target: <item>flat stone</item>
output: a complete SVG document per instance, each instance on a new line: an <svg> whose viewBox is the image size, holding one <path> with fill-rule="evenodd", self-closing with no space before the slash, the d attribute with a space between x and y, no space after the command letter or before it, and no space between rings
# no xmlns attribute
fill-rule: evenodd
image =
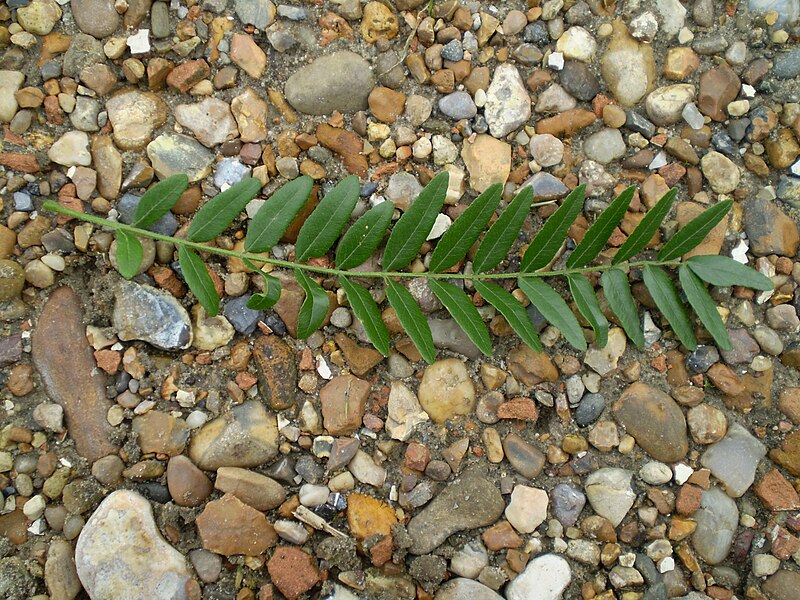
<svg viewBox="0 0 800 600"><path fill-rule="evenodd" d="M435 600L461 600L467 598L474 600L502 600L502 596L499 595L490 588L476 581L460 577L450 580L440 588L435 597Z"/></svg>
<svg viewBox="0 0 800 600"><path fill-rule="evenodd" d="M120 489L107 496L84 525L76 545L75 560L78 575L89 596L95 598L110 598L120 595L132 600L188 600L200 592L183 555L167 543L161 535L153 518L150 503L136 492Z"/></svg>
<svg viewBox="0 0 800 600"><path fill-rule="evenodd" d="M694 99L695 86L687 84L674 84L658 88L648 95L645 104L649 118L657 125L666 126L678 123L682 120L682 114L685 106Z"/></svg>
<svg viewBox="0 0 800 600"><path fill-rule="evenodd" d="M241 140L246 143L263 141L267 134L267 123L269 111L267 104L253 89L249 87L231 101L231 111L237 123Z"/></svg>
<svg viewBox="0 0 800 600"><path fill-rule="evenodd" d="M685 457L688 451L688 442L685 419L679 407L671 397L662 391L643 383L634 383L625 390L613 407L613 413L617 420L646 452L656 459L666 463L676 462Z"/></svg>
<svg viewBox="0 0 800 600"><path fill-rule="evenodd" d="M506 588L505 600L560 600L564 591L570 583L572 576L569 564L564 558L555 554L546 554L537 557L530 561L523 572L516 577Z"/></svg>
<svg viewBox="0 0 800 600"><path fill-rule="evenodd" d="M176 121L191 131L202 144L210 148L238 137L238 129L228 104L222 100L214 98L206 98L196 104L181 104L176 106L174 110Z"/></svg>
<svg viewBox="0 0 800 600"><path fill-rule="evenodd" d="M592 134L585 139L583 147L583 151L588 158L603 164L607 164L624 156L627 148L621 134L620 130L611 128L604 128Z"/></svg>
<svg viewBox="0 0 800 600"><path fill-rule="evenodd" d="M277 534L263 513L245 504L231 494L225 494L222 498L208 503L196 520L199 537L204 549L226 556L240 555L255 556L262 554L277 543Z"/></svg>
<svg viewBox="0 0 800 600"><path fill-rule="evenodd" d="M164 350L187 349L192 343L192 328L190 319L184 308L171 294L151 287L124 281L119 284L115 297L116 301L113 316L113 324L119 338L124 341L135 340L144 341Z"/></svg>
<svg viewBox="0 0 800 600"><path fill-rule="evenodd" d="M418 425L429 420L429 416L422 408L415 394L400 381L392 381L388 401L388 412L385 427L391 438L402 441L407 441Z"/></svg>
<svg viewBox="0 0 800 600"><path fill-rule="evenodd" d="M261 403L256 401L248 401L231 409L229 413L207 423L193 435L189 449L189 456L198 467L207 470L215 470L222 466L251 467L271 461L277 454L278 433L275 416L267 412Z"/></svg>
<svg viewBox="0 0 800 600"><path fill-rule="evenodd" d="M511 146L506 143L486 134L479 134L472 143L464 143L462 148L461 155L469 174L469 182L471 189L479 193L484 191L495 183L505 183L509 176L511 165Z"/></svg>
<svg viewBox="0 0 800 600"><path fill-rule="evenodd" d="M46 303L32 336L32 353L33 361L50 399L63 407L70 436L74 440L77 452L91 463L102 457L115 452L117 448L110 440L113 431L106 418L111 403L105 397L105 376L97 371L91 349L85 337L84 315L80 298L70 288L60 287L53 292Z"/></svg>
<svg viewBox="0 0 800 600"><path fill-rule="evenodd" d="M137 90L125 90L116 94L107 100L105 105L113 130L114 141L121 150L141 150L151 141L154 131L165 123L170 110L165 102L157 95L151 92L144 92Z"/></svg>
<svg viewBox="0 0 800 600"><path fill-rule="evenodd" d="M336 436L353 434L361 425L364 415L366 404L371 388L369 383L350 374L335 377L321 389L319 394L324 426L328 433Z"/></svg>
<svg viewBox="0 0 800 600"><path fill-rule="evenodd" d="M456 91L441 98L438 103L439 109L442 113L449 117L457 120L474 118L477 113L477 108L472 98L469 93L462 91Z"/></svg>
<svg viewBox="0 0 800 600"><path fill-rule="evenodd" d="M214 485L207 476L184 455L179 455L171 458L168 463L166 473L168 489L173 501L179 506L195 507L201 504L213 493Z"/></svg>
<svg viewBox="0 0 800 600"><path fill-rule="evenodd" d="M475 398L474 386L462 361L455 359L445 359L434 363L425 370L418 392L420 404L434 422L442 424L459 416L470 414L474 408Z"/></svg>
<svg viewBox="0 0 800 600"><path fill-rule="evenodd" d="M97 191L103 197L110 200L116 199L119 195L122 178L122 157L109 136L97 135L92 138L92 160L97 173Z"/></svg>
<svg viewBox="0 0 800 600"><path fill-rule="evenodd" d="M236 14L244 25L252 25L261 30L264 30L272 24L275 20L277 10L275 4L269 0L235 0L234 7Z"/></svg>
<svg viewBox="0 0 800 600"><path fill-rule="evenodd" d="M484 109L484 114L492 135L497 138L503 138L518 128L530 118L531 112L531 101L525 85L516 67L509 63L501 63L496 67L492 81L486 93L486 103Z"/></svg>
<svg viewBox="0 0 800 600"><path fill-rule="evenodd" d="M534 479L540 475L544 467L545 461L545 456L539 448L528 442L521 437L517 433L511 432L502 440L502 447L505 457L518 473L524 477L530 479Z"/></svg>
<svg viewBox="0 0 800 600"><path fill-rule="evenodd" d="M569 189L561 180L549 173L541 171L524 181L520 187L524 187L528 186L532 188L534 193L534 197L540 200L553 200L562 198L569 194Z"/></svg>
<svg viewBox="0 0 800 600"><path fill-rule="evenodd" d="M596 76L585 63L573 60L567 60L559 73L559 81L561 85L570 95L582 101L590 101L600 92L600 84Z"/></svg>
<svg viewBox="0 0 800 600"><path fill-rule="evenodd" d="M564 153L564 147L563 142L553 135L547 134L536 134L530 139L529 148L532 156L537 163L543 167L551 167L557 165L562 161Z"/></svg>
<svg viewBox="0 0 800 600"><path fill-rule="evenodd" d="M467 474L449 484L422 512L412 518L407 527L412 543L409 550L412 554L420 555L429 553L438 547L453 533L492 524L500 517L505 508L505 503L499 491L492 482L476 474Z"/></svg>
<svg viewBox="0 0 800 600"><path fill-rule="evenodd" d="M692 516L697 523L697 527L692 537L692 543L696 551L707 564L714 565L723 562L729 553L738 526L739 512L735 502L718 487L714 486L703 492L700 509Z"/></svg>
<svg viewBox="0 0 800 600"><path fill-rule="evenodd" d="M186 174L190 182L199 181L210 174L214 158L213 154L201 144L192 138L184 135L176 134L164 134L159 136L147 145L147 154L159 179L165 179L176 174Z"/></svg>
<svg viewBox="0 0 800 600"><path fill-rule="evenodd" d="M548 355L544 353L535 351L525 344L521 344L508 353L508 369L523 385L534 386L544 381L555 382L559 375L557 369Z"/></svg>
<svg viewBox="0 0 800 600"><path fill-rule="evenodd" d="M77 573L72 545L64 539L54 538L49 544L45 566L45 582L50 593L51 600L73 600L83 589Z"/></svg>
<svg viewBox="0 0 800 600"><path fill-rule="evenodd" d="M89 149L89 139L87 134L82 131L69 131L63 135L51 145L47 152L48 158L58 164L65 166L87 166L91 165L91 155Z"/></svg>
<svg viewBox="0 0 800 600"><path fill-rule="evenodd" d="M350 532L356 540L362 541L374 535L386 536L392 534L392 529L397 522L397 518L394 509L386 503L365 494L352 493L348 496L347 517Z"/></svg>
<svg viewBox="0 0 800 600"><path fill-rule="evenodd" d="M778 469L773 468L759 482L754 489L755 492L762 501L767 509L773 511L792 511L800 508L800 497L790 482L781 473Z"/></svg>
<svg viewBox="0 0 800 600"><path fill-rule="evenodd" d="M724 194L732 192L738 186L740 178L739 170L735 163L721 153L714 151L710 151L704 155L701 161L701 167L704 175L715 192Z"/></svg>
<svg viewBox="0 0 800 600"><path fill-rule="evenodd" d="M113 0L72 0L70 4L73 17L78 28L84 33L99 39L109 36L115 32L120 24L121 18L115 9L115 4Z"/></svg>
<svg viewBox="0 0 800 600"><path fill-rule="evenodd" d="M516 485L511 495L510 502L505 511L505 517L514 528L521 533L531 533L547 518L548 496L544 490L522 485Z"/></svg>
<svg viewBox="0 0 800 600"><path fill-rule="evenodd" d="M589 502L596 513L610 521L614 527L618 526L625 517L632 506L636 496L631 487L632 472L617 468L603 468L591 473L586 480L585 489Z"/></svg>
<svg viewBox="0 0 800 600"><path fill-rule="evenodd" d="M733 423L723 439L709 447L701 458L701 464L710 470L714 476L722 482L728 495L737 498L742 496L754 482L756 470L759 462L766 454L767 448L746 429L737 423Z"/></svg>
<svg viewBox="0 0 800 600"><path fill-rule="evenodd" d="M699 91L697 103L700 112L719 122L725 121L728 117L726 111L727 105L735 100L739 93L741 82L735 72L725 64L702 73L699 80Z"/></svg>
<svg viewBox="0 0 800 600"><path fill-rule="evenodd" d="M772 254L795 257L800 241L800 233L794 220L787 216L775 203L763 198L756 197L749 200L744 203L745 210L744 227L750 242L750 248L755 256L766 256Z"/></svg>
<svg viewBox="0 0 800 600"><path fill-rule="evenodd" d="M295 600L300 596L311 589L320 581L321 575L315 558L309 554L298 548L289 546L281 546L275 551L267 564L267 569L273 583L288 600Z"/></svg>
<svg viewBox="0 0 800 600"><path fill-rule="evenodd" d="M303 67L290 76L286 83L284 91L287 101L296 109L303 113L315 115L326 115L336 111L344 113L351 113L368 108L368 96L376 83L369 64L361 56L349 51L339 51L329 55L320 57L309 65Z"/></svg>
<svg viewBox="0 0 800 600"><path fill-rule="evenodd" d="M267 65L267 56L261 48L257 45L252 36L245 34L235 33L231 40L230 52L229 53L231 60L252 78L257 79L261 78Z"/></svg>
<svg viewBox="0 0 800 600"><path fill-rule="evenodd" d="M19 71L5 70L0 70L0 122L8 123L12 121L19 107L18 102L15 95L25 81L25 75Z"/></svg>
<svg viewBox="0 0 800 600"><path fill-rule="evenodd" d="M44 36L50 33L55 25L62 18L62 11L55 0L32 0L27 6L23 6L17 9L17 21L27 32L41 36Z"/></svg>
<svg viewBox="0 0 800 600"><path fill-rule="evenodd" d="M217 471L217 476L213 486L224 493L233 495L243 502L260 511L268 511L274 509L285 501L287 493L284 487L274 479L253 471L236 467L220 467Z"/></svg>
<svg viewBox="0 0 800 600"><path fill-rule="evenodd" d="M761 587L762 591L767 594L770 600L793 600L797 594L798 586L800 586L800 572L784 569L780 569L765 580Z"/></svg>
<svg viewBox="0 0 800 600"><path fill-rule="evenodd" d="M276 335L257 337L253 349L253 358L259 381L259 390L263 398L273 410L283 410L294 405L297 398L297 383L298 377L296 360L293 351L286 342Z"/></svg>
<svg viewBox="0 0 800 600"><path fill-rule="evenodd" d="M586 497L583 492L579 488L567 483L559 483L553 489L550 494L551 507L554 517L565 527L571 527L577 522L586 502Z"/></svg>

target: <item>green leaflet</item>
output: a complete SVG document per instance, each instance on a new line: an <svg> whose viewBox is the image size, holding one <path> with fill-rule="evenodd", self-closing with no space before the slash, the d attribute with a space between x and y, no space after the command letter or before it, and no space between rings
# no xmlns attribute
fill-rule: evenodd
<svg viewBox="0 0 800 600"><path fill-rule="evenodd" d="M216 196L204 204L193 219L188 232L189 239L198 242L207 242L220 235L245 208L250 201L257 196L262 186L260 180L248 176Z"/></svg>
<svg viewBox="0 0 800 600"><path fill-rule="evenodd" d="M258 293L254 293L248 300L246 304L248 308L255 310L265 310L274 306L280 298L281 294L281 285L280 280L272 276L268 275L261 270L255 269L262 277L265 283L264 292Z"/></svg>
<svg viewBox="0 0 800 600"><path fill-rule="evenodd" d="M697 247L705 238L710 231L727 215L733 204L733 200L726 200L702 212L674 234L670 240L663 246L658 255L659 260L672 260L678 258Z"/></svg>
<svg viewBox="0 0 800 600"><path fill-rule="evenodd" d="M120 274L127 279L133 278L137 273L142 262L143 254L143 249L139 240L133 235L122 230L116 230L116 260Z"/></svg>
<svg viewBox="0 0 800 600"><path fill-rule="evenodd" d="M550 263L567 237L568 230L579 214L583 206L586 186L582 184L574 189L566 198L562 204L556 211L545 223L527 249L521 262L520 271L526 273L537 271Z"/></svg>
<svg viewBox="0 0 800 600"><path fill-rule="evenodd" d="M539 311L545 319L559 329L569 343L578 350L585 351L587 346L582 330L576 318L560 295L543 281L539 278L521 276L518 280L519 287L527 295L531 302Z"/></svg>
<svg viewBox="0 0 800 600"><path fill-rule="evenodd" d="M646 247L668 214L677 193L677 188L672 188L662 197L652 209L648 211L644 217L615 255L611 262L614 265L629 259L637 254Z"/></svg>
<svg viewBox="0 0 800 600"><path fill-rule="evenodd" d="M475 289L479 292L482 297L499 311L522 341L537 352L542 352L543 349L536 330L525 309L519 301L503 288L494 283L474 280Z"/></svg>
<svg viewBox="0 0 800 600"><path fill-rule="evenodd" d="M643 273L643 280L658 308L667 320L684 346L690 350L696 349L697 344L688 315L676 289L669 277L662 269L651 266L646 266Z"/></svg>
<svg viewBox="0 0 800 600"><path fill-rule="evenodd" d="M389 356L390 346L390 335L382 318L380 310L368 290L340 275L339 281L346 294L353 312L363 326L374 347L385 356Z"/></svg>
<svg viewBox="0 0 800 600"><path fill-rule="evenodd" d="M685 262L697 276L704 281L716 286L741 286L764 291L772 290L774 286L771 280L761 273L726 256L710 255L693 256Z"/></svg>
<svg viewBox="0 0 800 600"><path fill-rule="evenodd" d="M313 179L306 174L291 181L275 191L269 199L263 204L249 224L245 242L245 250L249 252L264 252L269 250L278 242L308 199L313 186Z"/></svg>
<svg viewBox="0 0 800 600"><path fill-rule="evenodd" d="M431 364L435 361L435 349L430 328L419 306L409 291L402 285L386 278L386 293L389 303L394 309L398 319L403 328L417 348L425 361Z"/></svg>
<svg viewBox="0 0 800 600"><path fill-rule="evenodd" d="M175 205L182 194L187 189L189 181L187 176L183 174L176 174L150 187L141 198L136 208L132 225L136 227L147 228L161 219Z"/></svg>
<svg viewBox="0 0 800 600"><path fill-rule="evenodd" d="M336 264L339 269L346 270L359 266L367 260L377 248L383 239L393 216L394 206L392 202L386 201L373 207L358 219L343 235L337 247L336 254Z"/></svg>
<svg viewBox="0 0 800 600"><path fill-rule="evenodd" d="M320 257L325 255L339 236L349 220L359 198L360 184L358 176L352 175L347 177L329 191L304 223L298 234L295 251L298 262L303 262L312 257Z"/></svg>
<svg viewBox="0 0 800 600"><path fill-rule="evenodd" d="M438 243L432 255L429 266L430 272L440 272L451 268L464 258L485 228L498 206L503 187L499 183L491 186L478 196L444 234Z"/></svg>
<svg viewBox="0 0 800 600"><path fill-rule="evenodd" d="M604 272L601 277L601 283L606 298L612 310L619 320L628 337L639 349L643 349L645 345L644 335L640 324L638 311L635 302L631 293L627 275L619 269L611 269Z"/></svg>
<svg viewBox="0 0 800 600"><path fill-rule="evenodd" d="M295 269L295 276L298 283L303 289L305 293L305 298L301 306L298 317L297 334L299 339L304 339L308 337L321 327L327 315L330 305L330 301L326 291L318 284L310 278L300 269Z"/></svg>
<svg viewBox="0 0 800 600"><path fill-rule="evenodd" d="M681 286L690 304L707 330L721 349L725 351L731 351L733 347L725 326L712 299L708 293L699 277L686 265L681 265L678 270Z"/></svg>
<svg viewBox="0 0 800 600"><path fill-rule="evenodd" d="M569 274L567 277L571 293L578 309L590 324L595 333L595 337L597 345L602 348L606 346L608 339L609 324L603 313L591 282L583 274Z"/></svg>
<svg viewBox="0 0 800 600"><path fill-rule="evenodd" d="M188 286L208 315L212 317L217 315L219 310L219 301L214 284L203 261L195 251L181 244L178 248L178 257L183 277Z"/></svg>
<svg viewBox="0 0 800 600"><path fill-rule="evenodd" d="M465 293L457 287L449 283L432 279L428 281L430 288L461 328L482 353L488 356L492 356L492 344L487 330L476 308Z"/></svg>
<svg viewBox="0 0 800 600"><path fill-rule="evenodd" d="M409 208L396 223L385 246L383 258L384 267L385 271L397 271L407 266L417 255L421 246L426 240L444 203L449 180L449 172L444 171L432 179Z"/></svg>
<svg viewBox="0 0 800 600"><path fill-rule="evenodd" d="M495 267L507 256L530 210L534 190L529 186L525 186L502 213L484 236L473 261L473 269L477 274L489 271Z"/></svg>
<svg viewBox="0 0 800 600"><path fill-rule="evenodd" d="M582 267L594 260L605 245L615 229L624 216L631 201L636 188L635 186L630 186L618 196L590 227L581 241L567 259L567 268Z"/></svg>

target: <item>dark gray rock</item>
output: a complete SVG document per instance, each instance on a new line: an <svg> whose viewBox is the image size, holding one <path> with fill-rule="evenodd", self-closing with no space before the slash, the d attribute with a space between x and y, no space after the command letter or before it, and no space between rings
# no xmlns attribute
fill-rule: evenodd
<svg viewBox="0 0 800 600"><path fill-rule="evenodd" d="M599 418L605 408L605 399L601 394L595 393L590 393L583 396L575 412L575 419L577 424L582 427L592 424Z"/></svg>
<svg viewBox="0 0 800 600"><path fill-rule="evenodd" d="M586 497L581 489L570 484L560 483L554 487L550 495L551 508L554 516L564 527L571 527L576 523L586 503Z"/></svg>
<svg viewBox="0 0 800 600"><path fill-rule="evenodd" d="M246 295L228 300L223 311L224 315L233 326L236 331L243 334L248 335L252 333L256 330L258 322L264 318L263 312L251 309L247 307L247 302L252 294L246 294Z"/></svg>
<svg viewBox="0 0 800 600"><path fill-rule="evenodd" d="M127 192L119 201L116 207L119 213L121 222L130 225L133 221L136 209L142 197ZM178 225L177 219L171 212L167 212L162 218L152 225L145 229L164 235L172 235L177 231Z"/></svg>
<svg viewBox="0 0 800 600"><path fill-rule="evenodd" d="M164 350L174 350L188 348L192 340L192 328L188 313L172 295L148 286L143 286L133 282L123 281L116 292L113 323L119 337L122 341L137 340L144 341Z"/></svg>
<svg viewBox="0 0 800 600"><path fill-rule="evenodd" d="M579 61L567 60L559 75L559 81L563 88L573 96L579 100L588 101L592 100L600 90L600 85L598 79L585 63Z"/></svg>

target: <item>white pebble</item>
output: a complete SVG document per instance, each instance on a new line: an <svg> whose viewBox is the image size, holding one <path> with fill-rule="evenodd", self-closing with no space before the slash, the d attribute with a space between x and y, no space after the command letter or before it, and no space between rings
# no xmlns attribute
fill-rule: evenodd
<svg viewBox="0 0 800 600"><path fill-rule="evenodd" d="M322 505L327 502L330 491L327 486L309 484L305 484L300 488L299 495L299 499L302 505L308 507L314 507Z"/></svg>

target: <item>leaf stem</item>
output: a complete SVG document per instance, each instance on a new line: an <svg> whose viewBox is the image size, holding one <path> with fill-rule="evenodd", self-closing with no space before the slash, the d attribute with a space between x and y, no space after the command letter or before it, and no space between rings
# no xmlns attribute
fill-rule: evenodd
<svg viewBox="0 0 800 600"><path fill-rule="evenodd" d="M334 277L343 276L377 279L392 278L418 278L442 280L493 280L514 279L519 277L530 278L538 278L606 271L613 268L659 266L674 267L681 264L681 260L647 260L623 263L616 265L599 265L570 268L552 271L539 271L523 274L518 272L482 273L466 274L462 273L400 272L383 271L361 272L298 263L264 256L257 254L225 249L162 234L67 208L53 201L45 201L43 209L97 225L139 236L170 243L203 252L290 269L299 269L305 272ZM536 205L548 204L552 202L543 202Z"/></svg>

